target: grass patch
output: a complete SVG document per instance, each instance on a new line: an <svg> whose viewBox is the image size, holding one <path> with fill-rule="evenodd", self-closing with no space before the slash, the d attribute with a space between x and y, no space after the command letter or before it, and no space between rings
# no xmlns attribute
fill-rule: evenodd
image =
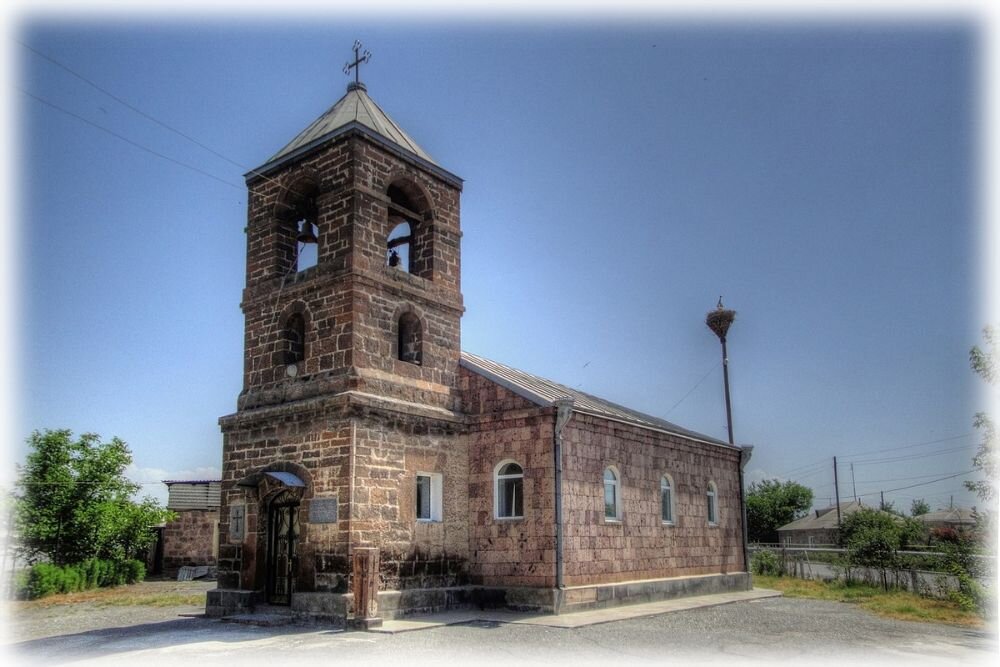
<svg viewBox="0 0 1000 667"><path fill-rule="evenodd" d="M35 608L44 608L69 605L88 604L100 607L131 607L136 606L159 607L184 606L205 606L205 591L192 591L190 586L172 585L170 581L152 585L147 583L96 589L73 593L53 595L30 601L22 601L14 603L22 609Z"/></svg>
<svg viewBox="0 0 1000 667"><path fill-rule="evenodd" d="M984 624L984 619L975 613L964 611L952 601L921 597L907 591L891 590L887 593L880 588L864 584L797 579L792 577L781 577L754 575L754 586L781 591L787 597L827 600L855 604L880 616L902 620L940 623L980 629Z"/></svg>

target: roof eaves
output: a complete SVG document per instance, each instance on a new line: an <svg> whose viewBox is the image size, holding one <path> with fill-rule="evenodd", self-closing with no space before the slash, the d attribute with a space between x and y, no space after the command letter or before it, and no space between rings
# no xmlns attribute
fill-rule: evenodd
<svg viewBox="0 0 1000 667"><path fill-rule="evenodd" d="M356 120L339 127L311 141L296 149L244 174L245 183L249 184L259 178L265 178L270 173L333 140L350 132L360 133L396 155L430 172L447 183L461 190L464 183L463 179L380 134L366 125Z"/></svg>

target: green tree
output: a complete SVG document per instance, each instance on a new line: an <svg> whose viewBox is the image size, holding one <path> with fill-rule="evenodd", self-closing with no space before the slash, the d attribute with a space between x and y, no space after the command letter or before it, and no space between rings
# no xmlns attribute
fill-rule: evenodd
<svg viewBox="0 0 1000 667"><path fill-rule="evenodd" d="M986 479L978 481L965 481L966 487L985 501L990 501L997 497L997 477L1000 472L1000 456L997 451L996 433L994 424L985 412L975 414L974 425L982 434L982 440L973 461L974 467L985 474ZM992 385L996 383L997 376L996 365L996 342L995 333L992 327L988 326L983 329L983 336L987 346L986 350L974 345L970 351L970 366L983 380Z"/></svg>
<svg viewBox="0 0 1000 667"><path fill-rule="evenodd" d="M930 512L930 507L923 498L917 498L912 501L910 513L912 517L920 516Z"/></svg>
<svg viewBox="0 0 1000 667"><path fill-rule="evenodd" d="M882 569L883 585L887 585L885 570L897 568L899 564L898 551L923 542L926 534L925 526L919 520L869 508L862 508L845 516L840 526L840 541L847 550L847 558L851 565Z"/></svg>
<svg viewBox="0 0 1000 667"><path fill-rule="evenodd" d="M30 563L46 559L57 565L76 564L92 557L117 561L140 556L156 538L150 528L172 517L170 512L148 497L137 503L131 499L140 487L126 478L124 472L132 457L127 445L117 437L103 444L97 434L84 434L75 440L70 430L46 430L42 432L35 431L27 441L31 448L24 466L19 468L15 514L19 550Z"/></svg>
<svg viewBox="0 0 1000 667"><path fill-rule="evenodd" d="M805 515L812 503L813 493L811 489L792 481L782 482L775 479L750 484L746 499L748 539L753 542L777 542L777 528Z"/></svg>

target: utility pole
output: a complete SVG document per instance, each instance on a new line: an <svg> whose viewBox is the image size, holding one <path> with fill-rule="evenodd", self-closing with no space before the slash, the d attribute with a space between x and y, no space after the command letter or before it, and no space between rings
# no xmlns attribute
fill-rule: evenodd
<svg viewBox="0 0 1000 667"><path fill-rule="evenodd" d="M880 491L880 496L881 500L880 505L880 510L884 511L885 509L884 491Z"/></svg>
<svg viewBox="0 0 1000 667"><path fill-rule="evenodd" d="M729 382L727 345L727 333L735 318L736 312L733 310L725 309L720 296L716 309L706 314L706 324L720 340L722 348L722 359L724 375L724 388L728 434L730 444L735 445L733 433L732 416Z"/></svg>
<svg viewBox="0 0 1000 667"><path fill-rule="evenodd" d="M837 461L835 455L833 458L834 467L835 487L836 504L837 512L837 519L838 531L841 525L841 513L839 495L839 487L837 465Z"/></svg>
<svg viewBox="0 0 1000 667"><path fill-rule="evenodd" d="M853 498L855 502L857 501L856 484L855 479L853 461L851 464L852 486L853 494Z"/></svg>

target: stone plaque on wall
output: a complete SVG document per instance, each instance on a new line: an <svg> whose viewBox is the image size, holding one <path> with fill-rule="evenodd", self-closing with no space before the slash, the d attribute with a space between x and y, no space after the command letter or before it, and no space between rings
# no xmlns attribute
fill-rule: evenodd
<svg viewBox="0 0 1000 667"><path fill-rule="evenodd" d="M244 506L240 505L234 505L229 507L229 539L232 541L241 541L244 537Z"/></svg>
<svg viewBox="0 0 1000 667"><path fill-rule="evenodd" d="M338 519L338 502L336 497L332 498L313 498L310 502L308 517L309 523L336 523Z"/></svg>

